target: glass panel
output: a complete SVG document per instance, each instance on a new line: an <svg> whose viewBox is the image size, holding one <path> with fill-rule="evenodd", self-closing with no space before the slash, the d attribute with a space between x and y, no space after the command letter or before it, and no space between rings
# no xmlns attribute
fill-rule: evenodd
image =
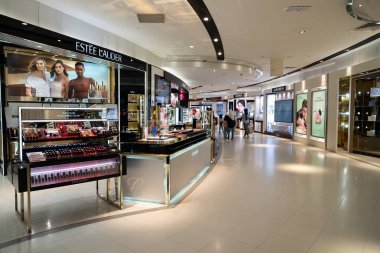
<svg viewBox="0 0 380 253"><path fill-rule="evenodd" d="M348 151L348 138L349 120L349 116L350 112L349 103L350 96L349 92L350 82L350 78L344 78L339 80L339 85L338 118L338 138L337 143L338 149L342 149L343 150Z"/></svg>
<svg viewBox="0 0 380 253"><path fill-rule="evenodd" d="M354 127L355 127L353 135L353 152L374 156L380 156L380 109L379 111L380 103L380 97L375 96L371 96L371 88L380 87L380 70L363 73L352 79L355 97L354 98L354 104L355 108L354 115Z"/></svg>

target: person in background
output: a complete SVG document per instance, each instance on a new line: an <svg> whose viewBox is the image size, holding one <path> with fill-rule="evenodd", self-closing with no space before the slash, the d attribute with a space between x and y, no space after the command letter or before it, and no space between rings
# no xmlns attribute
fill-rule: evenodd
<svg viewBox="0 0 380 253"><path fill-rule="evenodd" d="M92 78L88 78L84 76L85 68L83 63L78 61L75 65L75 71L77 75L77 78L70 80L69 84L68 97L69 98L88 98L88 93L91 84L95 84L95 80Z"/></svg>
<svg viewBox="0 0 380 253"><path fill-rule="evenodd" d="M52 66L50 74L51 78L55 78L50 82L50 91L51 97L66 98L68 97L68 89L70 80L69 80L65 65L64 64L61 60L57 60Z"/></svg>
<svg viewBox="0 0 380 253"><path fill-rule="evenodd" d="M228 114L228 115L225 116L224 120L226 121L227 129L225 138L228 139L230 138L231 135L231 141L234 137L234 130L236 122L235 119L235 115L233 111L231 109Z"/></svg>
<svg viewBox="0 0 380 253"><path fill-rule="evenodd" d="M218 118L219 116L219 131L220 131L224 132L223 125L223 115L221 114L219 114Z"/></svg>
<svg viewBox="0 0 380 253"><path fill-rule="evenodd" d="M244 112L242 116L242 118L245 134L244 132L244 137L249 137L249 120L248 109L246 108L245 107Z"/></svg>
<svg viewBox="0 0 380 253"><path fill-rule="evenodd" d="M50 82L48 74L46 71L46 62L43 58L39 57L35 57L29 64L28 69L29 72L26 79L25 84L25 90L26 96L43 97L50 97L50 93L49 82Z"/></svg>

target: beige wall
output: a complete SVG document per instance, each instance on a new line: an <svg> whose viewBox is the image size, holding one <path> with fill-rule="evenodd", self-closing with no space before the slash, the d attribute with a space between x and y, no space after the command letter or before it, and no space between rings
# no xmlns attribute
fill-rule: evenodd
<svg viewBox="0 0 380 253"><path fill-rule="evenodd" d="M133 43L114 34L84 22L72 16L67 15L54 9L40 3L34 0L0 0L0 14L32 24L53 31L81 40L130 56L156 66L162 66L163 60L149 51Z"/></svg>

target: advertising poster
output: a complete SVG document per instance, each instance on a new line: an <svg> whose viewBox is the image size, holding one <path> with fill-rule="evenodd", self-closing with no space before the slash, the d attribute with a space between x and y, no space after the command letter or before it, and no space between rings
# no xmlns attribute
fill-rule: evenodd
<svg viewBox="0 0 380 253"><path fill-rule="evenodd" d="M273 123L274 125L275 116L274 112L275 108L275 103L276 95L274 94L268 94L267 97L267 131L269 132L273 132L272 127Z"/></svg>
<svg viewBox="0 0 380 253"><path fill-rule="evenodd" d="M218 116L221 115L223 116L224 114L224 104L222 103L217 103L216 106L216 113Z"/></svg>
<svg viewBox="0 0 380 253"><path fill-rule="evenodd" d="M307 131L307 93L300 93L302 94L297 94L296 99L296 133L306 135Z"/></svg>
<svg viewBox="0 0 380 253"><path fill-rule="evenodd" d="M264 100L264 96L256 96L255 99L255 121L259 120L260 121L264 120L263 119Z"/></svg>
<svg viewBox="0 0 380 253"><path fill-rule="evenodd" d="M242 99L238 99L237 101L236 99L236 108L241 115L243 113L246 106L246 100Z"/></svg>
<svg viewBox="0 0 380 253"><path fill-rule="evenodd" d="M316 91L312 92L312 116L311 123L312 121L311 135L315 137L321 138L325 138L325 118L326 96L326 90L318 90L320 91Z"/></svg>
<svg viewBox="0 0 380 253"><path fill-rule="evenodd" d="M109 68L103 65L85 62L70 60L63 58L55 57L35 56L18 53L7 53L7 92L9 96L21 96L70 99L74 98L79 99L104 99L108 98L109 84Z"/></svg>

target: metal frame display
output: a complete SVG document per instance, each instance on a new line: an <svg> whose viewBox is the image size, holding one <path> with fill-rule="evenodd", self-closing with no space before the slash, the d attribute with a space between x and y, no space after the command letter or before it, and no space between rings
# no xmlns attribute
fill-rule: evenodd
<svg viewBox="0 0 380 253"><path fill-rule="evenodd" d="M14 163L8 176L15 188L15 210L30 234L32 230L31 192L46 189L87 182L96 181L96 193L98 197L119 208L123 209L122 176L126 174L126 168L122 162L119 149L116 144L118 136L117 120L107 120L107 108L101 105L97 108L58 108L36 107L19 107L19 162ZM46 123L46 128L35 128L35 134L32 138L28 137L30 133L30 125ZM99 183L101 179L106 179L106 196L101 195L99 191ZM111 199L111 178L115 178L115 199ZM74 124L83 124L82 128L75 133L69 132ZM58 129L58 134L56 133L57 129L48 128L49 125L55 127L60 124L70 123ZM25 196L26 192L27 206L27 218L25 221ZM19 208L19 193L20 195L20 211ZM91 136L85 134L91 131ZM101 123L105 127L98 127ZM49 130L55 134L49 134ZM36 144L40 146L31 146Z"/></svg>

